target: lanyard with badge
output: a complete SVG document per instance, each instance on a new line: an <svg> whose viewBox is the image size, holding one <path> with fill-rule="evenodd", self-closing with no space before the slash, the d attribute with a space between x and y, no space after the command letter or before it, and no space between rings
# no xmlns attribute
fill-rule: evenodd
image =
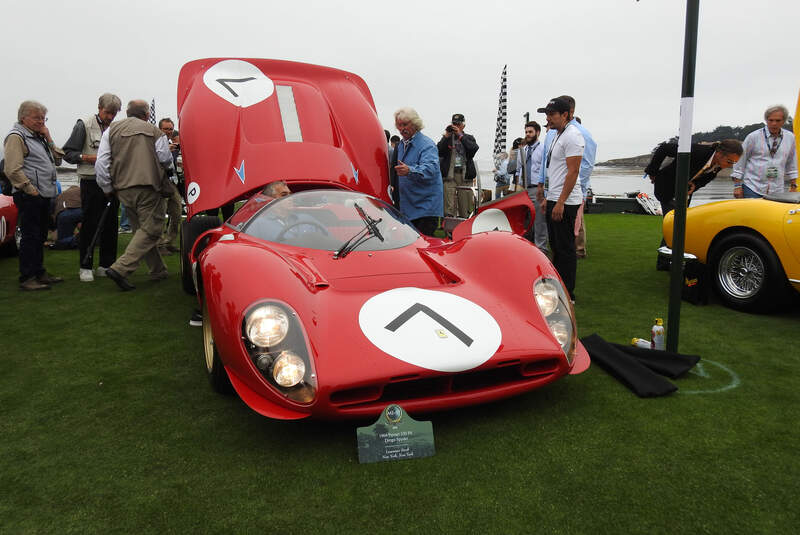
<svg viewBox="0 0 800 535"><path fill-rule="evenodd" d="M767 128L765 127L763 131L766 146L769 153L770 163L771 163L781 146L783 138L782 131L773 141L771 147L767 134ZM775 165L771 165L766 168L766 178L769 180L777 179L779 175L779 170ZM767 191L769 193L769 183Z"/></svg>
<svg viewBox="0 0 800 535"><path fill-rule="evenodd" d="M532 156L536 148L541 142L537 141L531 145L526 145L525 147L526 153L523 168L523 182L522 186L527 188L532 186L533 182L531 174L531 170Z"/></svg>
<svg viewBox="0 0 800 535"><path fill-rule="evenodd" d="M546 163L546 169L550 170L549 168L551 161L552 154L557 143L560 137L571 125L567 124L565 128L560 132L557 135L550 146L547 156ZM544 188L545 190L549 189L549 173L545 173L545 181Z"/></svg>

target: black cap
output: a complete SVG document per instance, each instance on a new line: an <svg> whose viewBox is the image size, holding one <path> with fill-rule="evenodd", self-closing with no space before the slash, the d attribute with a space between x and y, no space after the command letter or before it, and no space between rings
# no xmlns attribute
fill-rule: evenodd
<svg viewBox="0 0 800 535"><path fill-rule="evenodd" d="M464 115L459 113L455 113L457 114L453 114L451 122L454 123L464 123L465 121Z"/></svg>
<svg viewBox="0 0 800 535"><path fill-rule="evenodd" d="M537 110L538 113L552 113L554 112L561 113L570 112L570 104L564 99L557 97L550 100L546 106Z"/></svg>

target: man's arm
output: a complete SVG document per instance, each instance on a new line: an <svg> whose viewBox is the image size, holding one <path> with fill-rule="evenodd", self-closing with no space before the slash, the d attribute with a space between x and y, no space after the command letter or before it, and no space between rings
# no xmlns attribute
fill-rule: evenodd
<svg viewBox="0 0 800 535"><path fill-rule="evenodd" d="M37 188L31 183L29 179L22 170L25 152L25 145L21 136L17 134L12 134L7 137L4 146L4 155L5 161L4 168L4 172L13 186L24 193L35 196L39 194Z"/></svg>
<svg viewBox="0 0 800 535"><path fill-rule="evenodd" d="M438 153L440 157L445 157L449 155L450 151L450 142L451 144L450 138L446 136L443 136L437 144Z"/></svg>
<svg viewBox="0 0 800 535"><path fill-rule="evenodd" d="M789 191L796 191L797 187L798 169L796 147L795 143L792 143L786 161L784 178L789 184Z"/></svg>
<svg viewBox="0 0 800 535"><path fill-rule="evenodd" d="M432 145L426 145L421 149L418 163L415 165L408 165L409 171L408 178L415 181L422 182L430 181L438 178L439 165L438 152L436 148Z"/></svg>
<svg viewBox="0 0 800 535"><path fill-rule="evenodd" d="M95 167L96 181L105 194L109 195L113 193L113 187L111 183L110 171L111 157L109 135L110 129L107 129L102 135L96 158Z"/></svg>
<svg viewBox="0 0 800 535"><path fill-rule="evenodd" d="M752 147L751 136L748 134L742 144L743 152L740 158L734 166L731 175L733 183L733 192L734 198L743 198L743 188L742 190L744 175L748 160L751 154Z"/></svg>
<svg viewBox="0 0 800 535"><path fill-rule="evenodd" d="M597 145L588 131L584 128L582 131L584 137L585 145L584 151L580 167L579 178L583 196L585 199L590 185L590 177L596 161L596 157Z"/></svg>
<svg viewBox="0 0 800 535"><path fill-rule="evenodd" d="M644 171L647 175L651 177L651 181L653 181L659 170L663 161L667 156L675 158L677 154L678 147L677 143L662 142L656 149L650 162L647 166Z"/></svg>
<svg viewBox="0 0 800 535"><path fill-rule="evenodd" d="M167 135L163 135L155 141L155 149L158 160L165 169L169 168L173 163L171 151L169 149L169 142L166 136Z"/></svg>
<svg viewBox="0 0 800 535"><path fill-rule="evenodd" d="M476 153L478 151L479 147L474 137L468 134L464 134L460 139L461 142L465 150L465 154L468 159L472 159Z"/></svg>
<svg viewBox="0 0 800 535"><path fill-rule="evenodd" d="M571 193L577 182L582 156L570 156L566 158L567 172L562 190L558 200L553 208L551 217L555 221L561 221L563 217L564 203Z"/></svg>
<svg viewBox="0 0 800 535"><path fill-rule="evenodd" d="M72 164L79 164L83 161L81 158L81 152L85 142L86 133L84 124L82 120L78 119L67 141L62 148L64 152L64 160ZM86 159L87 163L92 163L90 159Z"/></svg>

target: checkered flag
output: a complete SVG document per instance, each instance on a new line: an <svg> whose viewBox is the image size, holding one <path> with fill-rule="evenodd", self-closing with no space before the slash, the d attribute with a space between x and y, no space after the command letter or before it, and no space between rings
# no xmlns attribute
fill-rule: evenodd
<svg viewBox="0 0 800 535"><path fill-rule="evenodd" d="M495 138L494 149L493 153L495 156L506 150L507 113L507 65L505 65L502 72L499 99Z"/></svg>
<svg viewBox="0 0 800 535"><path fill-rule="evenodd" d="M151 98L150 109L150 113L149 122L154 125L156 124L156 117L155 100Z"/></svg>

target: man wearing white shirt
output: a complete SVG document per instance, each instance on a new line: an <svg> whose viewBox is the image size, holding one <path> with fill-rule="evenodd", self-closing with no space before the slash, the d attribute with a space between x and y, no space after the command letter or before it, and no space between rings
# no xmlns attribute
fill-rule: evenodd
<svg viewBox="0 0 800 535"><path fill-rule="evenodd" d="M758 198L770 193L779 193L786 190L797 191L797 155L794 134L782 128L788 116L788 111L783 105L769 107L764 114L766 126L747 135L742 145L744 153L734 167L731 175L734 183L734 198Z"/></svg>
<svg viewBox="0 0 800 535"><path fill-rule="evenodd" d="M576 187L585 143L582 135L575 125L570 123L570 104L565 100L559 97L550 100L546 106L538 109L538 113L546 113L548 122L555 132L541 163L546 168L547 182L547 216L548 234L553 263L560 275L573 301L577 266L574 232L576 216L583 199L580 186ZM538 188L544 189L544 184L539 184Z"/></svg>

